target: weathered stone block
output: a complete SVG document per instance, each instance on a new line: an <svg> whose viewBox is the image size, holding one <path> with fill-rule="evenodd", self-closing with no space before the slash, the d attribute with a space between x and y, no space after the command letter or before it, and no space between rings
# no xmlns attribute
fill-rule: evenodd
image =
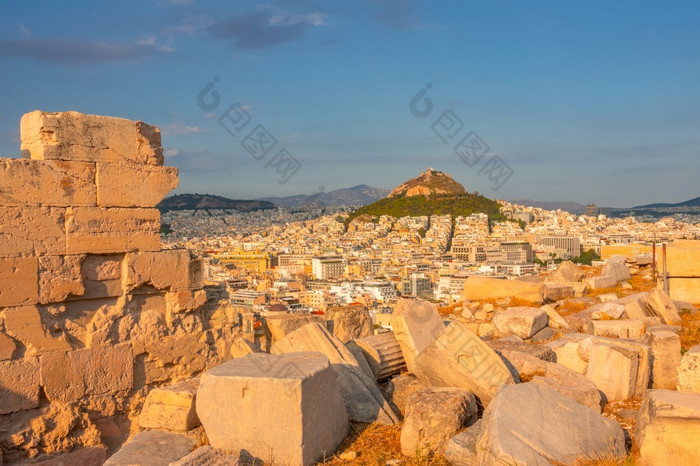
<svg viewBox="0 0 700 466"><path fill-rule="evenodd" d="M318 353L290 353L282 355L271 355L258 353L229 361L204 373L201 379L196 402L197 412L207 433L211 446L237 454L243 451L259 460L277 464L309 465L324 458L330 457L349 431L349 423L334 373L326 357ZM271 424L270 419L278 420Z"/></svg>
<svg viewBox="0 0 700 466"><path fill-rule="evenodd" d="M354 339L361 338L373 335L373 324L369 312L365 306L353 305L352 306L332 307L327 310L325 314L328 321L328 329L344 343Z"/></svg>
<svg viewBox="0 0 700 466"><path fill-rule="evenodd" d="M652 356L652 388L661 389L675 389L678 381L678 369L681 358L681 348L680 337L674 332L667 330L650 330L647 335L646 341L651 348Z"/></svg>
<svg viewBox="0 0 700 466"><path fill-rule="evenodd" d="M483 406L487 406L498 389L501 385L514 383L514 379L500 357L483 341L458 321L453 321L439 338L422 351L415 360L414 373L426 385L436 387L454 387L463 388L475 394L479 399Z"/></svg>
<svg viewBox="0 0 700 466"><path fill-rule="evenodd" d="M85 289L81 274L81 264L84 256L76 255L69 255L67 256L42 256L38 258L39 264L39 303L44 304L62 302L71 295L75 297L84 295Z"/></svg>
<svg viewBox="0 0 700 466"><path fill-rule="evenodd" d="M646 327L643 321L624 319L622 320L595 320L592 322L595 335L612 338L641 338L644 334Z"/></svg>
<svg viewBox="0 0 700 466"><path fill-rule="evenodd" d="M177 291L166 293L166 301L167 311L174 314L188 312L195 310L204 305L207 299L206 291L202 290L198 290L194 291Z"/></svg>
<svg viewBox="0 0 700 466"><path fill-rule="evenodd" d="M374 335L355 340L353 341L361 350L370 367L373 374L377 381L385 380L404 371L406 366L402 351L398 342L392 332L382 333L383 334Z"/></svg>
<svg viewBox="0 0 700 466"><path fill-rule="evenodd" d="M405 456L423 455L438 450L444 450L449 440L463 427L473 424L477 419L478 410L476 400L473 394L465 390L457 388L428 388L416 392L409 398L401 431L401 451Z"/></svg>
<svg viewBox="0 0 700 466"><path fill-rule="evenodd" d="M597 289L614 287L617 283L616 277L609 275L602 275L604 276L599 276L587 278L583 280L587 287L592 290L597 290Z"/></svg>
<svg viewBox="0 0 700 466"><path fill-rule="evenodd" d="M242 466L242 464L237 456L230 455L207 445L198 448L180 460L172 463L168 466Z"/></svg>
<svg viewBox="0 0 700 466"><path fill-rule="evenodd" d="M65 209L49 207L8 207L0 206L0 243L2 247L0 251L0 256L5 257L53 255L61 255L66 253L65 214Z"/></svg>
<svg viewBox="0 0 700 466"><path fill-rule="evenodd" d="M413 363L417 355L440 336L444 331L445 326L435 304L422 300L416 300L400 299L391 317L391 323L394 334L401 348L405 362L409 370L413 370Z"/></svg>
<svg viewBox="0 0 700 466"><path fill-rule="evenodd" d="M129 161L141 164L163 165L163 158L160 132L157 127L141 122L118 118L84 114L77 112L46 113L38 110L23 115L20 124L20 130L22 157L41 160L57 160L118 162Z"/></svg>
<svg viewBox="0 0 700 466"><path fill-rule="evenodd" d="M700 448L700 394L688 393L682 393L669 390L648 390L640 409L637 422L635 439L639 447L642 464L655 465L671 464L681 466L697 465Z"/></svg>
<svg viewBox="0 0 700 466"><path fill-rule="evenodd" d="M635 396L639 363L639 352L632 349L617 347L606 344L598 343L591 346L587 373L587 377L595 383L598 388L606 397L606 402L617 400L626 400Z"/></svg>
<svg viewBox="0 0 700 466"><path fill-rule="evenodd" d="M84 207L69 208L66 213L66 248L69 254L100 253L111 253L135 251L156 251L160 249L160 215L157 209L92 208Z"/></svg>
<svg viewBox="0 0 700 466"><path fill-rule="evenodd" d="M677 372L678 381L677 388L679 391L700 393L700 345L695 345L688 350L682 357L679 364Z"/></svg>
<svg viewBox="0 0 700 466"><path fill-rule="evenodd" d="M44 161L21 159L0 159L0 205L11 206L54 206L58 207L77 206L96 206L95 171L94 164L89 163L58 161Z"/></svg>
<svg viewBox="0 0 700 466"><path fill-rule="evenodd" d="M555 362L575 371L581 374L585 374L588 366L588 360L582 358L582 357L578 350L580 342L587 337L583 335L576 338L571 337L571 335L580 335L578 334L568 334L563 338L561 338L548 343L544 346L550 347L555 352L556 356Z"/></svg>
<svg viewBox="0 0 700 466"><path fill-rule="evenodd" d="M15 258L0 258L0 307L23 305L24 304L35 304L38 300L38 292L37 257L17 257Z"/></svg>
<svg viewBox="0 0 700 466"><path fill-rule="evenodd" d="M155 207L170 191L178 186L178 169L174 167L168 167L119 163L97 163L97 173L96 177L97 191L97 204L101 207Z"/></svg>
<svg viewBox="0 0 700 466"><path fill-rule="evenodd" d="M73 349L64 336L60 334L54 338L42 323L39 309L35 306L23 306L21 307L6 308L3 312L5 323L6 331L9 335L23 343L26 348L25 356L32 356L53 351L64 351Z"/></svg>
<svg viewBox="0 0 700 466"><path fill-rule="evenodd" d="M609 262L603 267L602 274L604 276L611 276L615 278L616 282L624 281L625 280L629 280L631 277L629 270L625 263L626 262Z"/></svg>
<svg viewBox="0 0 700 466"><path fill-rule="evenodd" d="M650 308L653 314L661 318L665 324L672 325L680 325L682 321L674 303L664 291L658 289L654 289L649 292L647 303L647 307Z"/></svg>
<svg viewBox="0 0 700 466"><path fill-rule="evenodd" d="M458 434L450 439L445 450L445 458L454 465L474 465L478 464L478 459L476 449L476 444L482 428L482 422L481 419Z"/></svg>
<svg viewBox="0 0 700 466"><path fill-rule="evenodd" d="M472 275L464 282L464 295L466 300L481 300L517 297L535 304L542 304L545 298L546 292L546 286L542 283L533 283L520 280L506 280Z"/></svg>
<svg viewBox="0 0 700 466"><path fill-rule="evenodd" d="M619 424L549 388L542 385L527 383L502 386L484 413L482 420L482 430L477 443L478 464L485 466L507 464L549 466L553 464L572 464L583 458L624 458L626 453L624 432Z"/></svg>
<svg viewBox="0 0 700 466"><path fill-rule="evenodd" d="M498 312L493 319L493 323L500 334L504 336L511 335L517 335L518 337L526 339L531 337L543 328L547 326L549 319L546 312L538 308L523 306L518 306L509 308L504 311Z"/></svg>
<svg viewBox="0 0 700 466"><path fill-rule="evenodd" d="M75 401L87 395L92 396L114 393L125 390L130 390L133 385L133 354L129 342L114 346L94 348L67 352L55 352L47 354L41 357L41 378L47 397L52 401L70 402Z"/></svg>
<svg viewBox="0 0 700 466"><path fill-rule="evenodd" d="M539 359L529 354L505 349L499 351L509 367L513 367L522 382L528 381L544 385L564 395L581 404L601 413L601 396L595 384L583 375L562 365Z"/></svg>
<svg viewBox="0 0 700 466"><path fill-rule="evenodd" d="M185 432L197 427L200 423L196 413L195 402L197 389L199 385L199 379L191 379L173 385L156 388L149 392L144 403L139 419L140 427L148 429L159 429L168 431Z"/></svg>
<svg viewBox="0 0 700 466"><path fill-rule="evenodd" d="M10 337L4 333L0 331L0 361L8 360L12 359L16 346L15 340Z"/></svg>
<svg viewBox="0 0 700 466"><path fill-rule="evenodd" d="M312 323L290 333L274 344L270 351L274 354L279 354L302 351L322 353L328 358L336 375L341 394L344 400L349 419L358 422L378 422L382 424L393 424L399 420L382 394L375 379L363 371L351 351L337 338L330 333L322 324Z"/></svg>
<svg viewBox="0 0 700 466"><path fill-rule="evenodd" d="M126 273L123 279L124 290L129 291L144 285L150 285L159 290L179 291L196 289L198 285L196 278L191 276L190 271L191 256L189 250L183 249L128 253L126 257Z"/></svg>
<svg viewBox="0 0 700 466"><path fill-rule="evenodd" d="M295 314L283 314L281 315L264 317L264 322L270 334L270 343L271 345L282 339L288 334L310 323L321 323L325 325L325 322L322 316L315 315Z"/></svg>
<svg viewBox="0 0 700 466"><path fill-rule="evenodd" d="M21 360L0 362L0 415L35 408L39 405L40 372L38 360L35 358L26 358Z"/></svg>
<svg viewBox="0 0 700 466"><path fill-rule="evenodd" d="M137 433L113 455L107 461L103 466L166 466L185 457L195 448L197 441L193 438L186 435L156 430Z"/></svg>

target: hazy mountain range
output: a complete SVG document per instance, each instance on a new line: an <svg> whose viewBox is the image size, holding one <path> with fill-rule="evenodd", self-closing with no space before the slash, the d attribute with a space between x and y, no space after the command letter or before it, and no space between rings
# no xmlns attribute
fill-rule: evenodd
<svg viewBox="0 0 700 466"><path fill-rule="evenodd" d="M236 210L242 212L247 212L259 210L275 209L275 205L270 202L261 200L233 200L221 196L205 194L180 194L168 197L162 200L157 207L161 212L166 212L172 210L202 210L221 209Z"/></svg>
<svg viewBox="0 0 700 466"><path fill-rule="evenodd" d="M680 207L700 207L700 197L696 197L696 198L688 200L683 202L675 203L657 203L640 206L636 206L637 209L642 208L657 208Z"/></svg>
<svg viewBox="0 0 700 466"><path fill-rule="evenodd" d="M287 207L296 207L304 205L330 206L341 205L364 205L369 204L387 196L390 191L386 189L376 188L363 184L348 188L343 188L327 192L320 192L309 195L302 194L283 197L271 197L261 198L260 200L274 203L275 205Z"/></svg>

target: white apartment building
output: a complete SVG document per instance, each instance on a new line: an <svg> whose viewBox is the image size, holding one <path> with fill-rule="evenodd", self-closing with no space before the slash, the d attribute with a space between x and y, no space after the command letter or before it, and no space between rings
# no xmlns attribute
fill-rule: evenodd
<svg viewBox="0 0 700 466"><path fill-rule="evenodd" d="M315 280L326 280L336 278L342 278L344 273L346 262L340 255L328 255L326 256L320 256L312 259L312 274Z"/></svg>

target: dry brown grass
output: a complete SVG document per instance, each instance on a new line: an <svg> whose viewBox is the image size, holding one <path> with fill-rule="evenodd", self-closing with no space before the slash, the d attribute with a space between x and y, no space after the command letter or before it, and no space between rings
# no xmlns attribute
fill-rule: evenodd
<svg viewBox="0 0 700 466"><path fill-rule="evenodd" d="M448 306L438 307L438 312L441 316L446 317L452 314L460 315L463 309L464 302L458 302Z"/></svg>
<svg viewBox="0 0 700 466"><path fill-rule="evenodd" d="M518 306L536 307L539 308L540 306L539 304L526 300L516 296L511 298L509 306L513 307Z"/></svg>
<svg viewBox="0 0 700 466"><path fill-rule="evenodd" d="M557 312L561 315L566 316L578 313L583 311L590 306L582 302L574 301L564 301L560 306L556 308Z"/></svg>
<svg viewBox="0 0 700 466"><path fill-rule="evenodd" d="M682 321L682 328L679 334L681 342L681 350L683 353L695 345L700 344L700 312L696 312L692 313L688 311L684 311L680 313Z"/></svg>
<svg viewBox="0 0 700 466"><path fill-rule="evenodd" d="M335 466L348 465L371 465L384 466L387 460L400 459L402 466L440 466L449 464L442 454L431 455L427 456L416 455L409 457L402 455L400 442L401 424L386 426L375 424L352 423L351 433L338 449L335 456L327 460L322 464ZM342 460L339 456L343 453L352 451L357 453L357 457L351 461Z"/></svg>

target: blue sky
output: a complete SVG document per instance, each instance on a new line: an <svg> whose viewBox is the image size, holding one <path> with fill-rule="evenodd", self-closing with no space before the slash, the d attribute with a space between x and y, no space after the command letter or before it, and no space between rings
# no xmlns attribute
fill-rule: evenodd
<svg viewBox="0 0 700 466"><path fill-rule="evenodd" d="M468 189L499 199L575 200L611 206L631 206L655 201L676 202L699 196L700 154L700 6L696 2L596 1L461 1L421 2L416 0L274 1L269 2L177 0L149 2L47 2L3 1L0 12L0 155L14 157L19 155L19 118L31 110L83 112L141 120L160 126L168 164L181 167L179 192L205 192L240 198L309 193L362 184L390 188L430 167L447 172ZM489 148L473 167L466 164L453 151L456 142L473 130ZM260 124L277 142L259 161L242 146L245 136ZM248 124L232 136L218 120L236 103L247 115ZM412 115L408 103L428 82L433 111L423 119ZM211 82L219 97L216 108L202 109L197 96ZM301 165L296 172L277 164L282 148ZM433 129L435 122L456 138L443 142ZM448 111L462 122L449 128L441 116ZM499 163L502 176L489 179L489 168ZM212 103L212 93L206 93L204 103Z"/></svg>

